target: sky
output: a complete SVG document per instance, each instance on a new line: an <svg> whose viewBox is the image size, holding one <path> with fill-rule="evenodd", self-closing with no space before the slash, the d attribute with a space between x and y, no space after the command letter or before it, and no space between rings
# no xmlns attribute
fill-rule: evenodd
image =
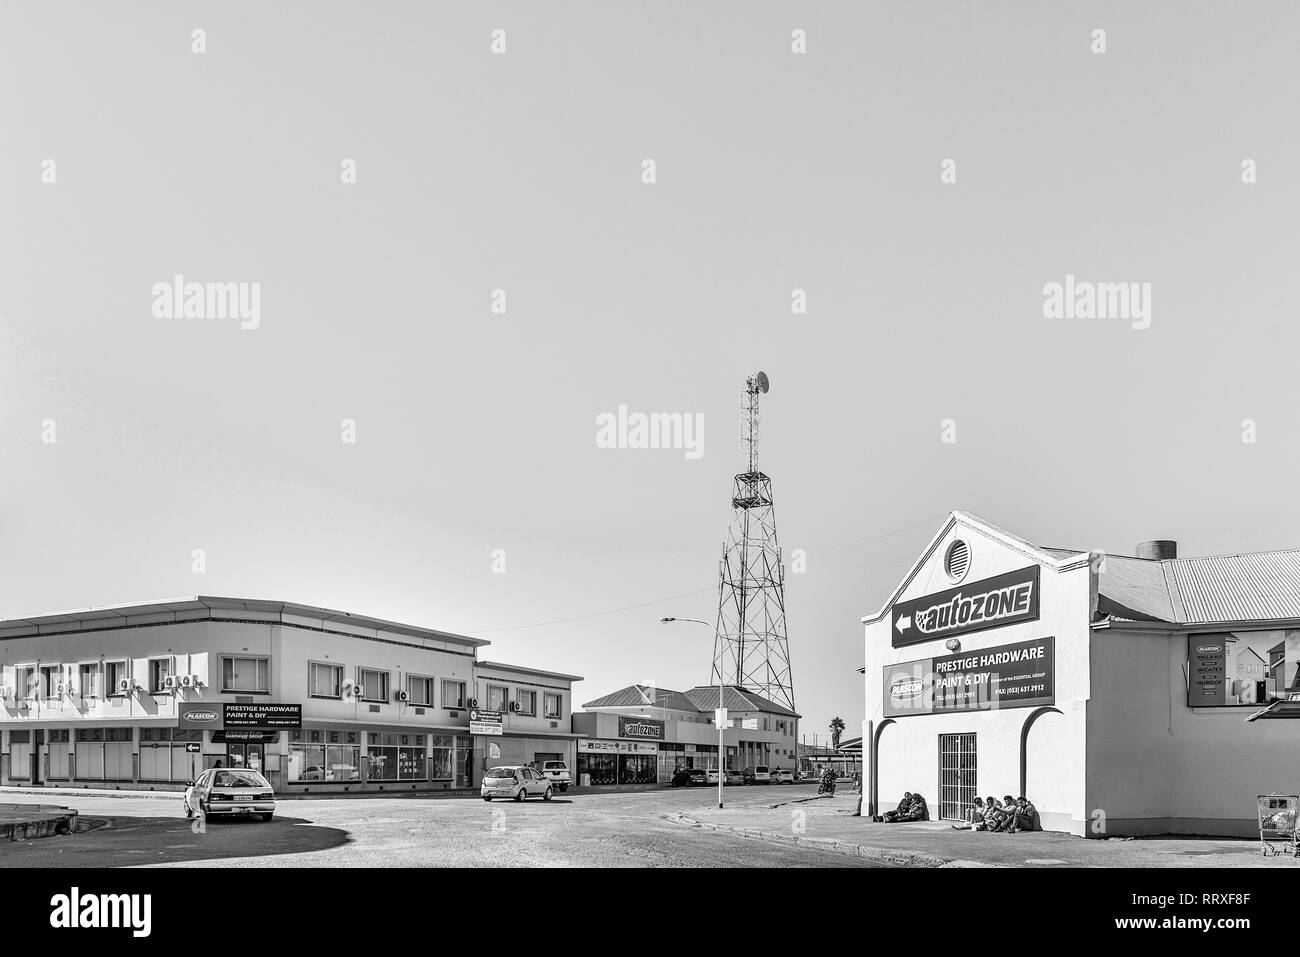
<svg viewBox="0 0 1300 957"><path fill-rule="evenodd" d="M484 657L583 675L578 703L638 681L679 689L709 682L712 629L658 623L663 615L712 619L733 475L746 465L736 441L738 393L748 374L767 371L760 467L772 477L781 547L807 555L806 571L788 574L786 601L796 708L809 741L837 714L860 734L864 616L877 610L952 508L964 508L1040 545L1129 553L1139 540L1177 538L1183 556L1300 545L1300 403L1296 402L1300 133L1299 6L1281 2L1010 3L902 2L71 3L6 0L0 8L0 537L0 617L206 593L303 602L489 638ZM598 447L597 418L620 408L703 417L702 451ZM1149 288L1149 327L1122 317L1047 317L1044 287L1067 278ZM258 322L167 314L153 288L179 274L198 283L259 283Z"/></svg>

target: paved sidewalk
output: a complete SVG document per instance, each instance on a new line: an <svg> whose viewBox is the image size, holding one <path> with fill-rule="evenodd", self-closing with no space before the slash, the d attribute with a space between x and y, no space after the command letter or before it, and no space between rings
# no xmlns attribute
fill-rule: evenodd
<svg viewBox="0 0 1300 957"><path fill-rule="evenodd" d="M746 837L771 842L822 848L853 856L913 866L1209 867L1269 867L1300 870L1300 863L1289 856L1264 858L1258 840L1197 838L1086 839L1058 832L988 833L953 830L948 823L880 824L852 816L857 804L856 792L844 791L832 798L797 799L760 807L709 808L668 816L678 824L731 831Z"/></svg>

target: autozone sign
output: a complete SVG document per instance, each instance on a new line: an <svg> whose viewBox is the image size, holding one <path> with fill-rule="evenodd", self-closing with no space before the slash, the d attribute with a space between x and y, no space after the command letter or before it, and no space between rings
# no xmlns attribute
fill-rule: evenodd
<svg viewBox="0 0 1300 957"><path fill-rule="evenodd" d="M894 648L1026 621L1039 619L1040 566L1035 565L931 595L897 603L892 610L891 644Z"/></svg>

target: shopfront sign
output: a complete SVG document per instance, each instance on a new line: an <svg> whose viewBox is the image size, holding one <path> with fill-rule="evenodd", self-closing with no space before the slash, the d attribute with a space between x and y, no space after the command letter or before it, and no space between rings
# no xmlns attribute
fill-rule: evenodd
<svg viewBox="0 0 1300 957"><path fill-rule="evenodd" d="M1300 629L1227 632L1188 636L1188 664L1187 701L1189 707L1214 707L1257 706L1279 700L1295 700L1300 698Z"/></svg>
<svg viewBox="0 0 1300 957"><path fill-rule="evenodd" d="M1040 566L1028 567L919 598L897 603L892 610L892 647L899 647L1039 619Z"/></svg>
<svg viewBox="0 0 1300 957"><path fill-rule="evenodd" d="M577 749L579 753L612 753L635 754L658 754L658 748L656 744L634 741L599 741L584 739L579 739L577 743Z"/></svg>
<svg viewBox="0 0 1300 957"><path fill-rule="evenodd" d="M234 729L222 731L213 731L212 740L213 744L224 743L273 743L278 740L279 732L261 729Z"/></svg>
<svg viewBox="0 0 1300 957"><path fill-rule="evenodd" d="M888 665L883 670L883 714L888 717L1030 707L1054 704L1054 636L1040 639L950 655Z"/></svg>
<svg viewBox="0 0 1300 957"><path fill-rule="evenodd" d="M224 703L224 728L300 729L302 725L302 704L280 704L276 703L246 704Z"/></svg>
<svg viewBox="0 0 1300 957"><path fill-rule="evenodd" d="M191 703L178 705L178 728L193 730L206 730L219 729L223 727L223 718L222 703L216 702L199 704Z"/></svg>
<svg viewBox="0 0 1300 957"><path fill-rule="evenodd" d="M634 717L618 716L618 737L623 738L646 739L659 741L664 739L665 721Z"/></svg>
<svg viewBox="0 0 1300 957"><path fill-rule="evenodd" d="M471 734L482 735L503 735L502 711L496 710L469 709L469 729Z"/></svg>

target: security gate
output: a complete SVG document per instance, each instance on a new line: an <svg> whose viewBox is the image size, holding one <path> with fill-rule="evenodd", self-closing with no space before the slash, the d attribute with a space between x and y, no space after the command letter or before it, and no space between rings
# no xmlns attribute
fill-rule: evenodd
<svg viewBox="0 0 1300 957"><path fill-rule="evenodd" d="M939 736L939 775L940 789L939 802L940 818L946 820L961 820L964 812L973 806L977 790L977 757L975 732L958 734L944 734Z"/></svg>

